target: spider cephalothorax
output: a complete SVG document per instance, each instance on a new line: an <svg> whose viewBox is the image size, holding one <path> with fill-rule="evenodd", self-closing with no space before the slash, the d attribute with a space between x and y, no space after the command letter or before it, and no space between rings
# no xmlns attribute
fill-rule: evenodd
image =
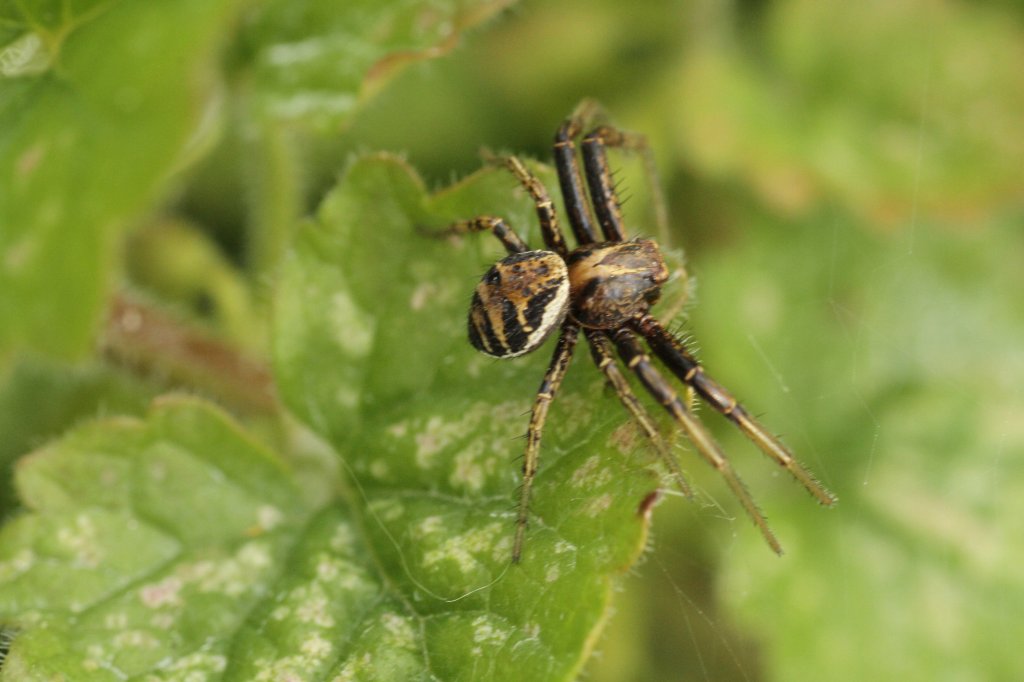
<svg viewBox="0 0 1024 682"><path fill-rule="evenodd" d="M626 325L640 314L645 314L660 296L661 286L668 280L669 273L656 243L650 240L633 240L619 243L605 243L580 247L571 252L566 259L569 271L571 314L574 320L586 328L609 330Z"/></svg>
<svg viewBox="0 0 1024 682"><path fill-rule="evenodd" d="M644 138L599 124L581 139L582 174L575 150L576 140L599 113L595 103L585 101L562 125L555 136L554 155L562 197L578 247L569 250L559 226L554 206L546 189L515 156L503 161L533 198L547 250L533 250L499 218L488 215L452 225L446 233L489 231L499 239L510 254L489 269L475 289L468 318L469 341L476 349L496 358L513 358L536 350L555 330L559 331L555 350L534 402L529 423L515 538L512 553L513 562L520 561L527 524L529 497L538 466L541 436L548 409L566 372L581 331L586 338L594 360L623 403L647 435L685 494L690 492L678 464L614 358L616 353L649 393L664 407L685 433L701 456L718 470L772 548L781 553L781 547L726 456L644 350L641 339L672 374L743 431L764 453L785 468L823 504L830 505L836 501L771 433L758 423L720 384L709 378L683 342L649 313L669 275L658 245L650 239L626 240L619 203L608 167L605 149L609 146L648 153Z"/></svg>

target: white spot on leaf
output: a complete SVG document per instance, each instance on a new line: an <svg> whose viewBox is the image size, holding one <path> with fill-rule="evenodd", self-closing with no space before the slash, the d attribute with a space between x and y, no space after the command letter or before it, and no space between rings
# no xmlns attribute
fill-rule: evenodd
<svg viewBox="0 0 1024 682"><path fill-rule="evenodd" d="M295 608L295 617L299 622L325 628L333 627L335 623L333 616L329 613L329 603L320 586L316 584L295 589L290 596L301 600Z"/></svg>
<svg viewBox="0 0 1024 682"><path fill-rule="evenodd" d="M495 522L479 528L474 528L462 534L451 537L445 540L440 547L429 551L424 555L423 563L424 567L430 567L440 563L454 563L462 573L467 574L477 569L480 564L475 555L482 554L493 548L496 539L502 532L503 528L502 524Z"/></svg>
<svg viewBox="0 0 1024 682"><path fill-rule="evenodd" d="M182 605L181 592L184 583L178 576L169 576L158 583L142 586L139 591L140 599L145 606L154 609L169 606L177 607Z"/></svg>
<svg viewBox="0 0 1024 682"><path fill-rule="evenodd" d="M478 455L482 454L483 442L487 442L492 446L488 455L506 452L511 445L513 437L520 434L522 428L516 418L527 409L523 402L513 401L492 405L479 402L450 421L436 414L424 420L412 420L392 425L388 432L399 438L411 429L415 435L416 451L415 455L417 466L428 470L437 464L437 455L479 432L481 437L477 439L481 443L475 445ZM464 479L457 479L464 484L472 485L479 478L480 472L463 471ZM489 441L483 441L484 434L493 436Z"/></svg>
<svg viewBox="0 0 1024 682"><path fill-rule="evenodd" d="M415 630L411 621L407 618L394 613L384 613L381 617L381 621L384 627L394 639L393 644L398 647L409 648L415 644Z"/></svg>
<svg viewBox="0 0 1024 682"><path fill-rule="evenodd" d="M335 401L339 407L345 410L353 409L358 406L360 397L359 391L347 385L339 385L336 389L334 395Z"/></svg>
<svg viewBox="0 0 1024 682"><path fill-rule="evenodd" d="M369 470L371 475L377 479L382 479L386 478L390 470L387 462L381 459L377 459L370 463Z"/></svg>
<svg viewBox="0 0 1024 682"><path fill-rule="evenodd" d="M340 552L350 549L354 541L353 529L346 521L337 525L331 538L329 544L331 551Z"/></svg>
<svg viewBox="0 0 1024 682"><path fill-rule="evenodd" d="M114 648L122 650L129 649L156 649L163 643L151 634L145 631L132 629L122 631L118 633L113 637L112 642Z"/></svg>
<svg viewBox="0 0 1024 682"><path fill-rule="evenodd" d="M176 676L172 679L180 679L189 682L203 682L214 678L209 673L221 673L227 668L227 660L225 656L204 652L197 652L189 654L171 662L165 669L176 672L182 671L190 673L180 677Z"/></svg>
<svg viewBox="0 0 1024 682"><path fill-rule="evenodd" d="M453 468L448 482L455 488L462 488L469 492L477 493L483 488L487 475L494 472L495 466L495 458L482 458L483 452L480 441L476 441L474 444L464 449L456 455Z"/></svg>
<svg viewBox="0 0 1024 682"><path fill-rule="evenodd" d="M493 617L488 615L481 615L474 619L472 625L474 629L473 636L473 641L478 644L482 644L495 648L500 646L507 640L511 633L510 629L502 627L494 621Z"/></svg>
<svg viewBox="0 0 1024 682"><path fill-rule="evenodd" d="M588 516L594 517L598 516L609 508L614 500L611 494L606 493L595 498L588 503L585 510Z"/></svg>
<svg viewBox="0 0 1024 682"><path fill-rule="evenodd" d="M496 542L492 554L492 560L499 564L510 560L513 541L511 533L505 533L507 534Z"/></svg>
<svg viewBox="0 0 1024 682"><path fill-rule="evenodd" d="M554 550L556 554L563 554L569 552L575 552L576 548L573 544L567 541L563 540L558 540L554 546Z"/></svg>
<svg viewBox="0 0 1024 682"><path fill-rule="evenodd" d="M418 466L423 469L428 469L433 466L436 454L447 445L452 434L452 427L444 422L440 417L435 416L430 418L421 432L416 435L416 461Z"/></svg>
<svg viewBox="0 0 1024 682"><path fill-rule="evenodd" d="M333 581L338 575L343 564L332 557L326 556L322 556L316 565L316 575L318 580L323 581Z"/></svg>
<svg viewBox="0 0 1024 682"><path fill-rule="evenodd" d="M439 515L433 515L423 519L417 526L418 533L421 537L427 535L431 535L443 530L443 518Z"/></svg>
<svg viewBox="0 0 1024 682"><path fill-rule="evenodd" d="M263 531L268 531L272 530L279 525L284 518L283 512L271 505L261 505L257 511L258 526Z"/></svg>
<svg viewBox="0 0 1024 682"><path fill-rule="evenodd" d="M356 358L366 357L371 349L375 328L375 321L372 317L359 308L346 291L337 291L331 298L328 314L336 344L345 353Z"/></svg>
<svg viewBox="0 0 1024 682"><path fill-rule="evenodd" d="M74 525L60 527L57 531L57 541L74 555L72 561L80 566L91 568L97 567L104 558L105 554L97 540L97 530L92 518L84 514L80 514L74 518Z"/></svg>
<svg viewBox="0 0 1024 682"><path fill-rule="evenodd" d="M35 562L35 553L29 548L22 548L12 557L4 561L0 562L0 583L6 583L11 581L32 568Z"/></svg>
<svg viewBox="0 0 1024 682"><path fill-rule="evenodd" d="M583 487L591 490L608 484L611 480L612 475L610 471L601 468L600 456L594 455L586 460L572 475L569 482L576 487Z"/></svg>
<svg viewBox="0 0 1024 682"><path fill-rule="evenodd" d="M416 311L422 310L430 299L436 296L438 289L437 284L430 282L422 282L413 291L410 297L409 305L411 310Z"/></svg>
<svg viewBox="0 0 1024 682"><path fill-rule="evenodd" d="M319 633L315 633L303 642L300 649L302 654L310 658L322 660L327 658L333 651L333 645L325 639Z"/></svg>

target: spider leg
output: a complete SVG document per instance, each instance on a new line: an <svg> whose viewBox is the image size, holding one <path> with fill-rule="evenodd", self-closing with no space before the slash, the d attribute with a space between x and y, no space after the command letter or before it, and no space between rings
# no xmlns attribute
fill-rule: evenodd
<svg viewBox="0 0 1024 682"><path fill-rule="evenodd" d="M584 100L564 122L557 131L553 147L553 153L561 190L570 224L579 246L596 243L600 240L593 226L593 219L585 190L583 184L581 171L576 155L574 139L580 135L584 126L593 118L599 107L594 100Z"/></svg>
<svg viewBox="0 0 1024 682"><path fill-rule="evenodd" d="M538 469L539 453L543 429L550 405L560 386L570 363L579 334L579 327L573 322L564 322L560 333L557 344L542 382L533 403L527 434L527 443L524 457L523 476L512 555L512 563L519 563L522 555L522 551L528 519L529 500L533 482Z"/></svg>
<svg viewBox="0 0 1024 682"><path fill-rule="evenodd" d="M450 235L464 234L489 231L501 242L509 254L525 252L530 250L527 244L500 218L492 216L480 216L475 218L456 222L441 230L428 232L429 236L444 237Z"/></svg>
<svg viewBox="0 0 1024 682"><path fill-rule="evenodd" d="M614 355L608 339L605 333L597 330L587 329L584 333L589 344L594 362L605 375L623 404L647 436L660 458L671 473L682 493L688 498L692 498L693 494L677 459L671 453L669 448L656 427L653 420L632 390L625 376L615 362Z"/></svg>
<svg viewBox="0 0 1024 682"><path fill-rule="evenodd" d="M588 133L582 140L582 154L586 178L598 220L607 239L611 241L620 241L626 239L622 222L621 203L615 190L611 171L608 163L606 149L613 147L640 154L652 197L656 221L660 233L659 237L664 240L668 238L668 214L653 154L645 136L616 128L609 125L599 125Z"/></svg>
<svg viewBox="0 0 1024 682"><path fill-rule="evenodd" d="M799 463L787 448L748 413L725 388L705 374L702 367L689 352L685 345L650 315L644 315L634 322L634 329L645 338L655 354L673 373L694 390L715 409L731 421L768 456L785 468L822 504L827 506L836 503L836 497L817 481L813 475Z"/></svg>
<svg viewBox="0 0 1024 682"><path fill-rule="evenodd" d="M778 554L782 553L781 546L738 475L721 449L704 427L686 407L672 386L653 365L641 346L634 332L628 329L619 329L613 337L619 353L628 366L633 370L647 390L663 405L681 427L700 455L719 472L772 549Z"/></svg>
<svg viewBox="0 0 1024 682"><path fill-rule="evenodd" d="M643 135L621 130L607 124L608 117L599 103L591 99L584 99L559 129L555 137L554 154L562 191L573 228L581 245L596 242L597 238L590 224L590 216L582 187L580 170L575 157L574 140L586 130L591 130L582 140L582 153L585 177L601 229L607 241L625 241L625 231L622 226L621 205L616 193L606 154L606 147L614 147L640 155L652 196L655 220L662 240L668 239L668 213L656 167L653 151Z"/></svg>
<svg viewBox="0 0 1024 682"><path fill-rule="evenodd" d="M535 205L544 242L548 248L563 257L568 254L568 249L560 228L558 224L557 214L554 205L546 188L526 167L521 160L513 156L495 158L506 166L530 195Z"/></svg>
<svg viewBox="0 0 1024 682"><path fill-rule="evenodd" d="M582 153L584 172L594 211L606 241L625 241L625 234L622 224L621 205L615 190L604 146L625 146L626 134L602 124L582 139ZM573 151L572 140L595 122L606 118L603 109L595 100L588 99L581 102L556 135L556 165L559 153L566 156ZM579 179L579 172L574 155L571 161L572 167L568 174L559 172L563 193L567 198L567 203L574 203L583 200ZM597 240L593 236L593 229L589 228L590 243ZM570 193L566 193L566 184L571 181ZM563 144L560 138L563 134L568 144ZM560 143L564 151L559 152ZM568 202L571 195L573 202Z"/></svg>
<svg viewBox="0 0 1024 682"><path fill-rule="evenodd" d="M605 147L612 144L613 136L618 132L607 126L601 126L585 136L582 143L582 153L585 173L595 212L603 233L608 241L624 241L625 237L621 209L621 203L615 190L611 172L608 162Z"/></svg>

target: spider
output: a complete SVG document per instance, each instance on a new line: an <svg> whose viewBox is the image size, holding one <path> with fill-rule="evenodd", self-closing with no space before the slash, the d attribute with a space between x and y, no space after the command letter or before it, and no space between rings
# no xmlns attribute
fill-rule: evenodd
<svg viewBox="0 0 1024 682"><path fill-rule="evenodd" d="M482 216L452 224L440 234L492 233L509 254L490 268L475 288L468 316L468 340L477 350L496 358L515 358L534 351L558 329L556 347L533 403L528 428L512 556L513 564L522 559L531 490L538 469L541 439L550 406L567 371L580 334L587 340L593 360L649 440L685 495L691 495L681 469L616 360L616 354L654 399L666 409L699 453L722 476L770 547L781 555L781 546L723 451L648 354L641 339L670 373L733 423L768 456L791 473L822 505L832 505L836 500L773 434L767 431L724 387L708 376L682 340L651 315L650 311L670 273L655 240L627 237L605 150L610 147L650 154L644 138L597 121L604 118L597 103L587 99L561 124L554 138L553 155L565 209L577 246L571 249L563 235L553 203L545 187L516 156L500 158L534 201L546 250L533 250L500 217ZM575 148L580 139L582 172Z"/></svg>

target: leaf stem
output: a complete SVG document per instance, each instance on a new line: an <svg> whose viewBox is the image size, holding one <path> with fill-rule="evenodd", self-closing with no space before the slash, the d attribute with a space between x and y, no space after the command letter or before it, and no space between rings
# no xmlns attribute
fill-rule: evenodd
<svg viewBox="0 0 1024 682"><path fill-rule="evenodd" d="M271 373L264 364L246 356L237 348L226 343L166 312L122 292L114 297L108 313L102 343L103 350L116 361L137 369L161 375L172 383L209 393L242 412L275 413L279 408Z"/></svg>

